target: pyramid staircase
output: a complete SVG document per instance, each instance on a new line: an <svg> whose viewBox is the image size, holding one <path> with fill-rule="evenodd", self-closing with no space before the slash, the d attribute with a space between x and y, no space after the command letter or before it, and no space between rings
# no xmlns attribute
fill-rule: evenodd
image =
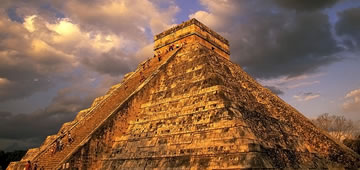
<svg viewBox="0 0 360 170"><path fill-rule="evenodd" d="M39 167L43 166L47 169L56 169L62 166L62 163L88 141L94 131L116 111L130 96L134 94L156 74L156 70L169 61L181 48L181 47L161 56L161 61L158 61L157 56L140 64L137 70L126 78L122 84L96 106L90 110L79 120L71 127L62 133L44 149L33 158L32 162L37 162ZM64 144L63 150L54 152L55 144L59 137L60 138ZM71 143L67 143L67 132L71 132L74 141Z"/></svg>

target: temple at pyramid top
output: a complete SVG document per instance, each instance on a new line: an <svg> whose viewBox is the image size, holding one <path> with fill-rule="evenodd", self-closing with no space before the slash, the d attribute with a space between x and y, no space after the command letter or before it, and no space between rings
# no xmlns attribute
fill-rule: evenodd
<svg viewBox="0 0 360 170"><path fill-rule="evenodd" d="M214 51L220 55L228 59L230 58L229 41L224 38L217 33L206 26L197 20L193 18L191 19L154 36L154 51L157 53L162 53L169 49L171 45L172 46L178 46L185 43L193 43L197 42Z"/></svg>

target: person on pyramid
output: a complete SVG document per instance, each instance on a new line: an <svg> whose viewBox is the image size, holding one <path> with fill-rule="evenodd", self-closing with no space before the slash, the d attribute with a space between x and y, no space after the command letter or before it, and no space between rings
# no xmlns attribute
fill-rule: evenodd
<svg viewBox="0 0 360 170"><path fill-rule="evenodd" d="M25 166L25 170L32 170L32 168L30 160L28 160L26 165Z"/></svg>
<svg viewBox="0 0 360 170"><path fill-rule="evenodd" d="M71 135L70 130L68 133L68 140L69 146L74 140Z"/></svg>

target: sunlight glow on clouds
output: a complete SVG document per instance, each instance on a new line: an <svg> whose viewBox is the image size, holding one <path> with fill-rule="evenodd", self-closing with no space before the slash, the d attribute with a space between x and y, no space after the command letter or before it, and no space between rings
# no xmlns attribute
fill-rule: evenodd
<svg viewBox="0 0 360 170"><path fill-rule="evenodd" d="M32 16L25 17L25 22L23 23L25 28L29 31L32 32L36 29L34 28L33 19L38 16L35 15L32 15Z"/></svg>
<svg viewBox="0 0 360 170"><path fill-rule="evenodd" d="M108 33L110 34L105 34L97 32L85 32L81 31L77 25L72 23L69 19L66 18L59 21L58 23L52 24L47 23L46 25L48 29L53 31L57 33L52 38L54 44L62 46L66 45L68 50L69 48L72 51L77 48L87 48L89 47L93 49L95 53L107 52L113 48L123 48L127 46L126 41L121 38L121 37L114 34Z"/></svg>
<svg viewBox="0 0 360 170"><path fill-rule="evenodd" d="M345 98L357 97L360 96L360 89L356 89L358 90L354 90L350 92L347 94L346 94Z"/></svg>
<svg viewBox="0 0 360 170"><path fill-rule="evenodd" d="M41 1L17 1L5 0L0 2L0 102L0 130L0 149L9 149L29 147L22 142L33 138L40 139L56 131L65 122L73 119L79 110L86 108L91 104L94 98L105 94L109 87L120 82L123 75L134 69L138 63L144 59L152 56L153 43L151 34L159 33L174 24L174 16L180 10L173 1L127 0L111 0L65 1L55 0L50 2L44 7ZM43 104L34 110L24 108L22 112L1 109L4 104L6 108L17 107L18 101L31 103L30 98L40 94L44 95L35 99L44 100ZM43 140L32 141L31 147L35 143L41 142ZM12 124L21 124L13 128ZM13 13L8 12L11 7ZM13 130L8 130L9 126Z"/></svg>
<svg viewBox="0 0 360 170"><path fill-rule="evenodd" d="M133 64L136 62L136 58L129 58L130 56L125 54L125 52L121 52L122 49L132 46L133 42L127 40L122 37L111 32L106 33L93 30L86 31L81 29L78 24L73 23L69 18L63 18L51 23L46 21L45 19L40 16L29 16L25 18L32 18L25 21L24 26L31 25L31 37L35 37L32 43L32 53L38 61L49 59L52 61L56 61L54 57L46 54L47 54L46 50L57 54L63 58L69 61L68 63L77 64L75 65L81 64L86 66L95 71L100 72L113 74L121 72L125 72L126 68L129 68L124 64ZM98 64L105 64L114 64L119 63L119 66L123 65L122 70L117 69L110 70ZM112 55L105 55L108 53L112 53ZM32 23L36 22L36 24Z"/></svg>
<svg viewBox="0 0 360 170"><path fill-rule="evenodd" d="M208 26L213 27L211 26L216 26L217 21L216 20L215 16L212 14L205 11L197 11L196 13L189 15L189 18L195 18L201 20L203 22L207 23Z"/></svg>
<svg viewBox="0 0 360 170"><path fill-rule="evenodd" d="M360 115L360 89L356 89L346 94L344 98L345 98L345 102L343 104L343 108L345 112L350 112L359 113Z"/></svg>
<svg viewBox="0 0 360 170"><path fill-rule="evenodd" d="M75 24L71 23L69 19L65 18L63 19L62 19L56 24L47 24L47 27L50 29L63 36L72 36L77 34L80 33L80 30Z"/></svg>
<svg viewBox="0 0 360 170"><path fill-rule="evenodd" d="M0 87L6 85L10 83L11 82L7 79L5 78L1 78L0 76Z"/></svg>

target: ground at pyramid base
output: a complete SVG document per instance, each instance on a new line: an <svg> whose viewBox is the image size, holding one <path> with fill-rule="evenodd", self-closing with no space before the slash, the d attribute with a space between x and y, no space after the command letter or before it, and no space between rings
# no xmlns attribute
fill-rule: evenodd
<svg viewBox="0 0 360 170"><path fill-rule="evenodd" d="M169 31L172 33L196 24L215 38L211 41L205 38L206 42L200 41L201 35L193 34L186 37L179 35L180 39L186 41L168 41L165 34L159 34L156 38L155 57L140 64L137 70L127 75L121 83L112 87L106 95L95 100L91 108L81 111L73 121L64 124L58 134L48 137L40 147L29 150L20 162L12 162L7 169L23 169L28 159L45 169L103 169L107 170L118 169L355 169L360 168L360 156L319 129L304 116L273 93L259 84L238 66L229 60L226 42L195 20L191 20ZM63 147L57 151L59 141ZM69 140L68 132L71 132L71 137L74 141Z"/></svg>

